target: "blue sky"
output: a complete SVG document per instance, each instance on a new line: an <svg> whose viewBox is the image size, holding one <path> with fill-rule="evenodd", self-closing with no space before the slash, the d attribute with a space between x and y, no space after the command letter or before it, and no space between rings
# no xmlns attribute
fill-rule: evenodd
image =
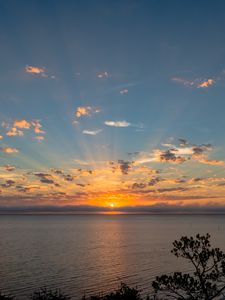
<svg viewBox="0 0 225 300"><path fill-rule="evenodd" d="M225 144L224 136L225 120L224 116L225 60L225 1L97 1L31 1L0 1L0 100L1 104L0 119L0 206L53 205L95 205L101 207L113 206L166 205L189 205L184 201L188 197L192 200L191 205L224 205L223 195ZM195 178L201 178L200 187L193 183ZM154 188L148 183L157 178ZM209 181L212 197L208 199ZM65 179L66 174L72 176L70 180Z"/></svg>

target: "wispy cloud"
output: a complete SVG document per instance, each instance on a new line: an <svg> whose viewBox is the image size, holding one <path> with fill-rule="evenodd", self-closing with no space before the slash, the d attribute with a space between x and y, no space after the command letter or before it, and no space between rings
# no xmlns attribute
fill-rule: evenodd
<svg viewBox="0 0 225 300"><path fill-rule="evenodd" d="M0 152L1 152L9 154L15 153L19 152L19 150L15 148L7 147L0 147Z"/></svg>
<svg viewBox="0 0 225 300"><path fill-rule="evenodd" d="M94 136L98 134L102 131L102 129L98 129L96 130L83 130L82 133L88 135L90 135Z"/></svg>
<svg viewBox="0 0 225 300"><path fill-rule="evenodd" d="M196 85L196 82L194 81L189 80L182 78L178 77L174 77L173 76L172 81L176 82L185 86L192 87Z"/></svg>
<svg viewBox="0 0 225 300"><path fill-rule="evenodd" d="M173 81L183 85L187 87L202 88L207 88L212 85L215 84L216 81L213 79L207 79L203 80L199 79L190 80L178 77L173 77L172 80Z"/></svg>
<svg viewBox="0 0 225 300"><path fill-rule="evenodd" d="M107 126L116 127L127 127L131 126L131 123L128 122L124 120L122 121L106 121L103 123Z"/></svg>

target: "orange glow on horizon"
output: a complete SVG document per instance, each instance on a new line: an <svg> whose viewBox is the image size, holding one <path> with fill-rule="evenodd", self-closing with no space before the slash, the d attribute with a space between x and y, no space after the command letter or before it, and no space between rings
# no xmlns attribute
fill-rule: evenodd
<svg viewBox="0 0 225 300"><path fill-rule="evenodd" d="M92 205L103 207L108 207L112 209L117 207L129 206L133 206L138 205L138 202L136 198L132 194L120 193L114 192L116 193L110 192L109 193L99 194L99 195L94 197L89 200L89 204Z"/></svg>

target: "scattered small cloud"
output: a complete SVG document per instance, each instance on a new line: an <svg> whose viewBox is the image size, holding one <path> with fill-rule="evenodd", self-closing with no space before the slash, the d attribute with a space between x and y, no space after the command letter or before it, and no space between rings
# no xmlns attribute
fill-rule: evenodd
<svg viewBox="0 0 225 300"><path fill-rule="evenodd" d="M29 129L31 127L31 123L24 119L20 120L15 120L14 124L14 128L15 127L23 129Z"/></svg>
<svg viewBox="0 0 225 300"><path fill-rule="evenodd" d="M2 122L1 126L7 130L6 135L11 137L14 136L24 136L24 131L29 129L33 129L34 133L37 134L42 135L40 134L45 134L45 131L41 130L42 126L40 122L40 120L36 120L28 121L24 119L19 120L17 119L11 124L10 124L6 122ZM43 138L42 139L43 141Z"/></svg>
<svg viewBox="0 0 225 300"><path fill-rule="evenodd" d="M53 75L49 75L45 70L45 68L41 67L34 66L28 65L24 68L25 73L36 75L44 78L48 78L55 79L55 76Z"/></svg>
<svg viewBox="0 0 225 300"><path fill-rule="evenodd" d="M24 136L24 132L20 130L19 130L15 127L14 127L10 128L10 130L5 134L8 136Z"/></svg>
<svg viewBox="0 0 225 300"><path fill-rule="evenodd" d="M216 81L213 79L208 79L201 81L203 80L199 79L190 80L178 77L173 77L172 80L173 81L183 85L187 87L202 88L207 88L212 85L215 84Z"/></svg>
<svg viewBox="0 0 225 300"><path fill-rule="evenodd" d="M215 80L211 79L207 79L207 80L202 82L198 84L198 88L205 88L209 87L209 86L214 84L215 82Z"/></svg>
<svg viewBox="0 0 225 300"><path fill-rule="evenodd" d="M10 154L14 153L18 153L20 151L18 149L9 147L0 147L0 152Z"/></svg>
<svg viewBox="0 0 225 300"><path fill-rule="evenodd" d="M97 76L97 77L101 79L105 79L109 77L109 73L105 71L105 72L98 73Z"/></svg>
<svg viewBox="0 0 225 300"><path fill-rule="evenodd" d="M92 114L99 113L101 110L99 108L95 108L90 106L81 106L77 107L77 108L75 112L75 116L78 118L82 117L83 116L91 116Z"/></svg>
<svg viewBox="0 0 225 300"><path fill-rule="evenodd" d="M122 121L106 121L103 123L107 126L116 127L127 127L131 126L131 123L128 122L124 120Z"/></svg>
<svg viewBox="0 0 225 300"><path fill-rule="evenodd" d="M31 122L32 125L35 133L38 134L45 134L45 130L44 132L41 128L42 128L42 123L41 125L40 120L35 120Z"/></svg>
<svg viewBox="0 0 225 300"><path fill-rule="evenodd" d="M44 68L37 67L29 65L28 64L25 68L25 72L27 73L36 74L43 74L45 72Z"/></svg>
<svg viewBox="0 0 225 300"><path fill-rule="evenodd" d="M122 89L124 90L120 90L120 94L124 95L122 94L126 94L130 91L127 89Z"/></svg>
<svg viewBox="0 0 225 300"><path fill-rule="evenodd" d="M95 136L96 135L102 131L102 129L99 129L95 130L83 130L82 132L83 134Z"/></svg>

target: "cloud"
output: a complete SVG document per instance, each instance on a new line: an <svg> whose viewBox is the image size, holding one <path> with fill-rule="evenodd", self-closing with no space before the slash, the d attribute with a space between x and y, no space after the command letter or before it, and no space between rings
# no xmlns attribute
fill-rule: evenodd
<svg viewBox="0 0 225 300"><path fill-rule="evenodd" d="M203 81L199 79L189 80L182 78L177 77L173 77L172 80L173 81L183 85L187 87L203 88L207 88L212 85L215 84L215 80L213 79L208 79Z"/></svg>
<svg viewBox="0 0 225 300"><path fill-rule="evenodd" d="M173 81L177 82L178 83L185 85L183 86L191 87L196 86L196 82L194 81L189 80L177 77L173 77L172 80Z"/></svg>
<svg viewBox="0 0 225 300"><path fill-rule="evenodd" d="M40 124L40 120L35 120L31 121L31 123L33 127L34 133L39 134L45 134L45 130L44 132L41 128L43 127L41 123Z"/></svg>
<svg viewBox="0 0 225 300"><path fill-rule="evenodd" d="M8 179L10 180L6 180L4 184L1 184L1 186L5 188L9 188L13 186L14 186L15 182L14 180Z"/></svg>
<svg viewBox="0 0 225 300"><path fill-rule="evenodd" d="M77 107L77 108L75 112L75 116L78 118L82 117L83 116L90 116L95 113L99 113L101 110L98 108L94 108L90 106L81 106Z"/></svg>
<svg viewBox="0 0 225 300"><path fill-rule="evenodd" d="M1 124L3 128L7 129L7 131L6 135L9 136L24 136L24 131L29 129L33 129L34 133L37 134L45 134L45 131L41 130L42 126L40 122L40 120L36 120L28 121L24 119L18 120L17 118L11 125L5 122L1 122L3 123ZM38 141L43 140L43 137L35 137L40 140Z"/></svg>
<svg viewBox="0 0 225 300"><path fill-rule="evenodd" d="M132 189L142 189L147 187L147 184L145 183L133 183L132 185Z"/></svg>
<svg viewBox="0 0 225 300"><path fill-rule="evenodd" d="M63 174L63 177L65 181L69 181L70 182L74 180L74 177L73 176L69 174L65 174L64 176Z"/></svg>
<svg viewBox="0 0 225 300"><path fill-rule="evenodd" d="M35 138L38 142L42 142L44 140L44 136L36 136Z"/></svg>
<svg viewBox="0 0 225 300"><path fill-rule="evenodd" d="M198 88L205 88L209 87L209 86L214 84L215 82L216 81L212 79L208 79L208 80L202 82L198 84Z"/></svg>
<svg viewBox="0 0 225 300"><path fill-rule="evenodd" d="M189 143L183 139L179 139L179 145L167 144L162 144L163 147L170 148L166 150L160 149L155 149L150 153L140 153L135 162L135 165L146 163L154 162L173 163L177 164L181 164L187 161L194 160L198 161L200 163L220 166L224 165L224 162L219 160L209 160L208 157L209 152L214 148L211 144L202 144L198 145Z"/></svg>
<svg viewBox="0 0 225 300"><path fill-rule="evenodd" d="M104 71L106 72L99 73L98 72L97 77L101 79L105 79L109 77L109 76L108 72Z"/></svg>
<svg viewBox="0 0 225 300"><path fill-rule="evenodd" d="M12 127L6 134L8 136L24 136L24 132L20 130L19 131L16 127Z"/></svg>
<svg viewBox="0 0 225 300"><path fill-rule="evenodd" d="M0 140L4 139L3 138L2 134L1 136L0 134Z"/></svg>
<svg viewBox="0 0 225 300"><path fill-rule="evenodd" d="M205 164L216 166L224 166L225 162L224 164L224 161L218 160L212 160L204 159L200 159L199 162Z"/></svg>
<svg viewBox="0 0 225 300"><path fill-rule="evenodd" d="M50 74L46 73L45 68L43 68L35 66L27 65L24 70L25 72L26 73L36 75L44 78L48 78L55 79L55 76L53 75L48 75Z"/></svg>
<svg viewBox="0 0 225 300"><path fill-rule="evenodd" d="M82 133L86 135L90 135L94 136L101 132L102 130L103 129L98 129L96 130L83 130Z"/></svg>
<svg viewBox="0 0 225 300"><path fill-rule="evenodd" d="M40 182L48 184L54 184L55 186L59 186L53 179L51 174L45 173L39 172L41 173L34 173L34 175L40 179Z"/></svg>
<svg viewBox="0 0 225 300"><path fill-rule="evenodd" d="M173 149L169 150L163 151L160 153L160 152L157 154L159 158L160 161L162 162L166 162L181 163L185 162L188 158L182 157L180 156L176 156L173 150Z"/></svg>
<svg viewBox="0 0 225 300"><path fill-rule="evenodd" d="M15 170L15 166L11 165L7 164L9 165L4 165L3 167L6 171L10 172Z"/></svg>
<svg viewBox="0 0 225 300"><path fill-rule="evenodd" d="M17 153L20 151L18 149L9 147L0 147L0 152L7 153L8 154Z"/></svg>
<svg viewBox="0 0 225 300"><path fill-rule="evenodd" d="M89 163L87 161L79 159L75 159L73 160L76 164L80 165L84 165L85 166L89 165Z"/></svg>
<svg viewBox="0 0 225 300"><path fill-rule="evenodd" d="M20 120L16 120L15 119L14 124L13 126L18 128L25 129L29 129L31 127L31 123L24 119Z"/></svg>
<svg viewBox="0 0 225 300"><path fill-rule="evenodd" d="M127 127L131 126L131 123L128 122L124 120L122 121L106 121L103 123L107 126L116 127Z"/></svg>
<svg viewBox="0 0 225 300"><path fill-rule="evenodd" d="M119 160L118 161L119 167L121 171L121 172L123 175L127 175L129 172L131 168L132 164L133 163L129 161Z"/></svg>
<svg viewBox="0 0 225 300"><path fill-rule="evenodd" d="M126 94L130 91L127 89L122 89L124 90L120 90L120 94L124 95L122 94Z"/></svg>
<svg viewBox="0 0 225 300"><path fill-rule="evenodd" d="M46 71L42 68L28 65L25 67L25 71L26 73L37 74L42 74Z"/></svg>
<svg viewBox="0 0 225 300"><path fill-rule="evenodd" d="M43 178L39 180L43 183L50 184L55 184L54 180L52 179L47 178Z"/></svg>
<svg viewBox="0 0 225 300"><path fill-rule="evenodd" d="M8 124L4 122L2 123L2 127L9 129L6 134L8 136L23 136L24 134L23 130L25 129L29 129L31 127L31 123L24 119L20 120L15 120L11 126Z"/></svg>

